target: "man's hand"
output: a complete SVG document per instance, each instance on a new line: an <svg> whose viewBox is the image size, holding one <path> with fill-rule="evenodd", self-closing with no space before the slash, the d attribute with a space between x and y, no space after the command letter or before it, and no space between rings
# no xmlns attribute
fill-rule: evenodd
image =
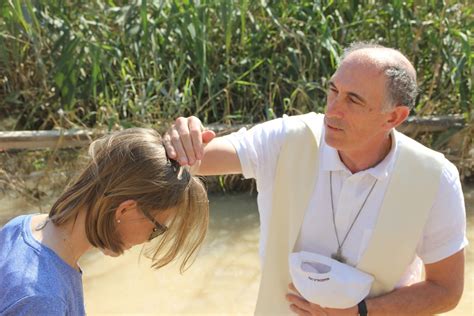
<svg viewBox="0 0 474 316"><path fill-rule="evenodd" d="M204 154L204 146L212 140L216 136L214 132L209 130L204 130L201 121L196 117L192 116L187 118L179 117L175 122L168 130L163 137L163 142L169 157L178 161L182 165L194 165L197 161L202 159Z"/></svg>
<svg viewBox="0 0 474 316"><path fill-rule="evenodd" d="M352 307L347 309L340 309L324 308L316 304L311 303L304 299L292 283L289 285L289 289L298 294L287 294L286 299L291 303L290 308L295 314L302 316L306 316L325 315L325 316L338 315L344 316L345 315L350 316L354 316L358 315L358 310L357 306Z"/></svg>

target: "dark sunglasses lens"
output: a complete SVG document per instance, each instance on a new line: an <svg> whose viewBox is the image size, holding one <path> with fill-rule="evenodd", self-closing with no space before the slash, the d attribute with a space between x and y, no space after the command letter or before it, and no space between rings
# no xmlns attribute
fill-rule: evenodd
<svg viewBox="0 0 474 316"><path fill-rule="evenodd" d="M149 242L150 241L163 234L167 229L166 227L159 228L155 227L149 238Z"/></svg>

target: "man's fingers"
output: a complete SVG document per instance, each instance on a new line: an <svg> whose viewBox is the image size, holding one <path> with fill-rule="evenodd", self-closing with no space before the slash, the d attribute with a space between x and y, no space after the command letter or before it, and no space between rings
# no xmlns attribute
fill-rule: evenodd
<svg viewBox="0 0 474 316"><path fill-rule="evenodd" d="M188 120L188 126L194 154L196 159L201 160L203 155L203 147L202 132L203 128L201 122L197 117L191 116Z"/></svg>
<svg viewBox="0 0 474 316"><path fill-rule="evenodd" d="M301 294L296 288L293 283L290 283L288 286L289 289L301 296L302 296Z"/></svg>
<svg viewBox="0 0 474 316"><path fill-rule="evenodd" d="M204 148L204 144L207 143L215 137L215 133L211 131L203 132L203 128L201 122L197 117L192 116L188 118L180 117L176 119L175 123L167 132L163 137L163 142L169 157L178 160L181 165L193 165L197 160L201 160L203 158Z"/></svg>
<svg viewBox="0 0 474 316"><path fill-rule="evenodd" d="M308 313L309 314L302 314L298 311L298 315L327 315L327 313L324 308L316 304L313 304L302 297L294 294L287 294L286 297L287 301L290 302L290 307L293 311L297 310L295 309L296 308L300 311L304 311ZM294 291L296 291L292 283L288 287ZM293 309L292 306L294 307Z"/></svg>
<svg viewBox="0 0 474 316"><path fill-rule="evenodd" d="M214 132L210 130L205 130L204 132L203 130L202 137L203 143L205 144L209 143L212 139L214 139L216 135L215 132Z"/></svg>
<svg viewBox="0 0 474 316"><path fill-rule="evenodd" d="M178 133L182 147L184 151L184 156L182 157L177 147L174 148L178 151L181 165L182 163L191 165L195 163L196 157L194 150L188 123L188 119L181 117L176 120L175 126L176 124L176 129ZM186 161L183 160L185 156ZM172 144L175 145L175 142ZM173 134L172 137L173 140Z"/></svg>
<svg viewBox="0 0 474 316"><path fill-rule="evenodd" d="M168 133L171 140L171 144L174 149L175 153L174 157L169 157L176 159L180 164L181 165L187 165L188 163L187 156L184 149L182 145L180 136L178 132L175 128L172 128Z"/></svg>
<svg viewBox="0 0 474 316"><path fill-rule="evenodd" d="M164 134L163 139L163 143L165 147L166 152L168 157L173 159L176 158L176 152L171 142L171 138L170 133L171 133L171 129L174 128L174 125Z"/></svg>
<svg viewBox="0 0 474 316"><path fill-rule="evenodd" d="M303 309L294 304L292 304L291 306L290 304L290 309L295 313L298 315L303 316L311 316L311 314L310 312Z"/></svg>
<svg viewBox="0 0 474 316"><path fill-rule="evenodd" d="M306 300L303 298L297 295L291 294L287 294L286 297L287 300L291 303L300 307L301 308L308 309L311 307L311 303Z"/></svg>

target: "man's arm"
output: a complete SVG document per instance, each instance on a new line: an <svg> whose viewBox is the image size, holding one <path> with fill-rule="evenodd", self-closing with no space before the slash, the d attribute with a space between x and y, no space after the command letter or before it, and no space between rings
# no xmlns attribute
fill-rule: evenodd
<svg viewBox="0 0 474 316"><path fill-rule="evenodd" d="M366 300L368 310L370 315L409 314L414 314L418 315L442 313L453 309L458 303L462 295L464 284L464 249L442 260L435 263L425 265L426 276L425 281L398 289L386 295L371 299Z"/></svg>
<svg viewBox="0 0 474 316"><path fill-rule="evenodd" d="M214 139L205 146L202 160L198 161L191 169L193 174L204 175L213 175L236 174L242 173L241 165L236 150L230 142L224 138L220 137Z"/></svg>
<svg viewBox="0 0 474 316"><path fill-rule="evenodd" d="M366 299L368 314L372 316L381 315L430 315L445 312L454 308L458 303L462 295L464 283L464 249L438 262L425 265L426 275L425 281L397 289L387 294L371 299ZM286 297L290 303L290 307L297 315L357 315L357 306L346 309L339 309L323 308L315 304L311 304L297 295L290 294ZM293 291L295 291L294 287L290 286Z"/></svg>
<svg viewBox="0 0 474 316"><path fill-rule="evenodd" d="M220 137L216 138L214 132L204 130L199 119L193 116L188 118L179 117L175 122L168 130L163 137L163 141L168 155L171 158L179 161L181 165L188 165L192 166L191 170L193 174L206 175L211 175L234 174L242 173L241 165L236 151L232 144L224 138Z"/></svg>

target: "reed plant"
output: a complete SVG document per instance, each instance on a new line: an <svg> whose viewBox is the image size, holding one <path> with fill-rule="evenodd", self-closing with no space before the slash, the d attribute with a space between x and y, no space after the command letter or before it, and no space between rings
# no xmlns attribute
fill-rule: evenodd
<svg viewBox="0 0 474 316"><path fill-rule="evenodd" d="M418 71L421 93L413 114L463 114L469 121L472 117L473 23L473 6L467 1L400 1L340 1L304 0L298 1L200 0L123 1L113 0L53 0L49 1L21 0L0 1L0 116L12 118L11 129L42 129L80 127L107 127L156 124L183 115L198 115L204 122L251 123L272 118L279 115L324 110L326 83L336 67L343 47L354 41L373 41L399 49L407 55Z"/></svg>
<svg viewBox="0 0 474 316"><path fill-rule="evenodd" d="M276 1L224 0L74 0L2 0L0 4L0 130L48 129L81 127L113 129L135 125L156 126L182 115L197 115L206 123L254 123L280 116L324 109L327 80L335 70L344 47L355 41L373 41L399 49L406 54L416 67L421 92L412 115L429 115L462 114L467 123L462 131L452 128L436 135L424 135L422 142L444 152L459 167L462 177L472 179L474 172L474 138L472 81L473 75L473 7L470 1L434 0L379 1L285 0ZM41 196L41 180L31 189L24 180L12 181L11 176L16 174L14 166L8 173L5 163L0 173L0 193L14 184L22 195L29 194L36 200ZM41 153L14 155L46 174L62 154L55 151L50 155ZM221 188L235 188L236 178L219 178ZM12 162L12 157L4 154L1 158Z"/></svg>

